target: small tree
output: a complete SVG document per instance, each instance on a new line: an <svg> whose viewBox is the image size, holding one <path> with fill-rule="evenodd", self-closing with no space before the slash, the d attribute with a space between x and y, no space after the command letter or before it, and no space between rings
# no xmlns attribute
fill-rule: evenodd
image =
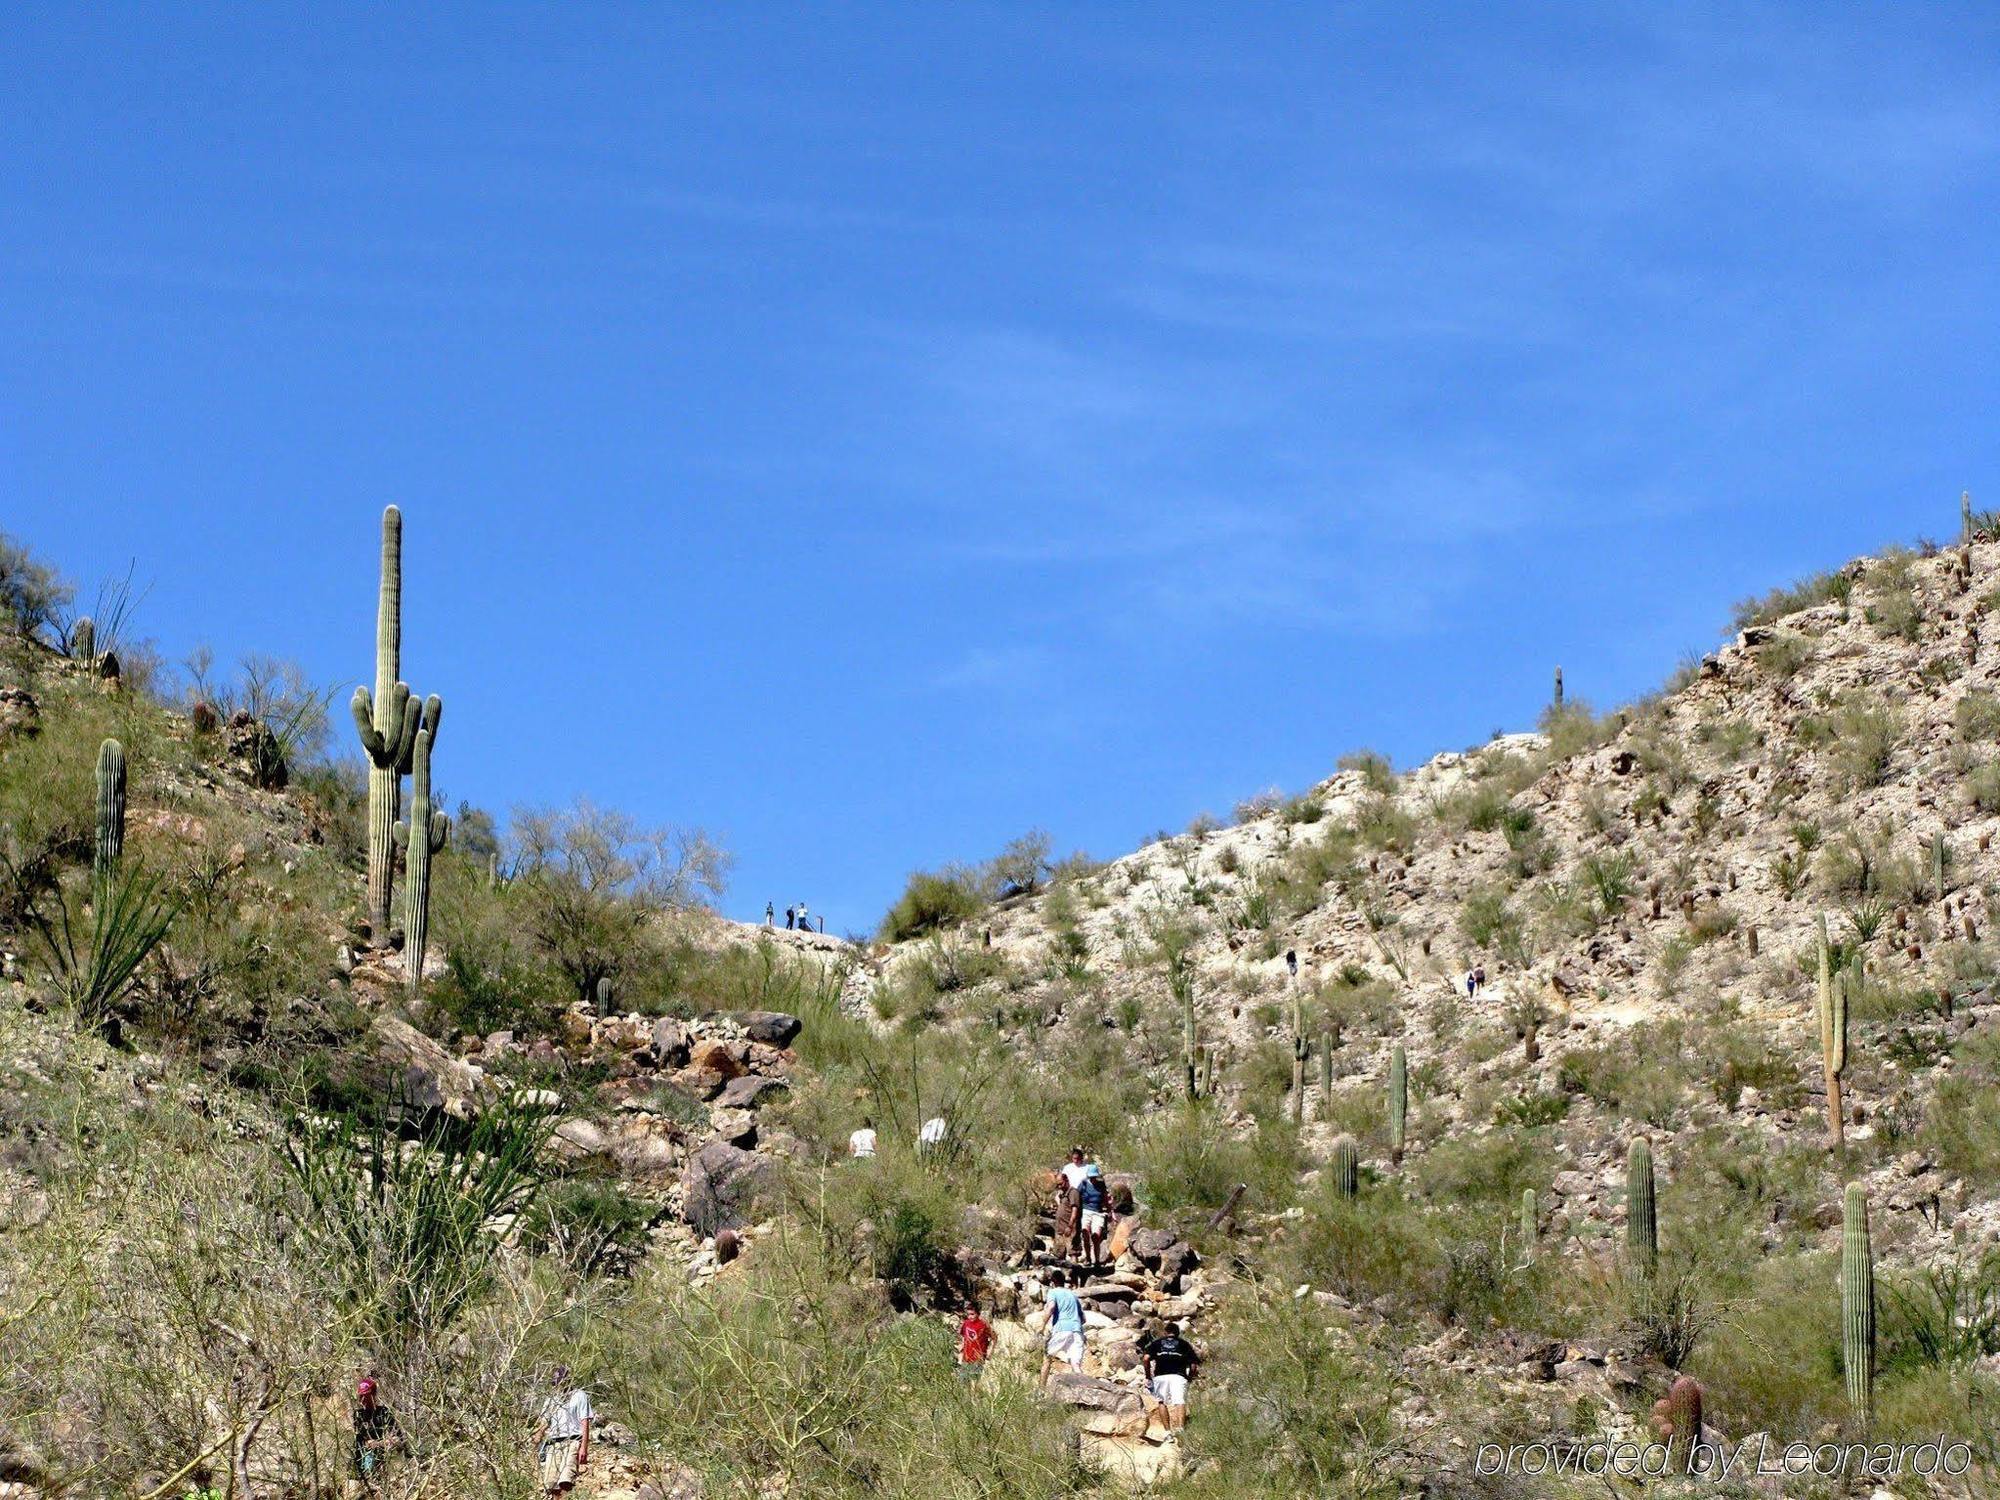
<svg viewBox="0 0 2000 1500"><path fill-rule="evenodd" d="M521 809L514 817L515 862L526 926L538 947L572 984L579 999L591 1001L600 979L619 975L661 911L698 905L723 893L732 858L703 830L644 826L628 815L581 800L564 809Z"/></svg>
<svg viewBox="0 0 2000 1500"><path fill-rule="evenodd" d="M0 614L22 636L33 637L57 620L74 596L73 588L50 567L40 562L24 547L0 533Z"/></svg>
<svg viewBox="0 0 2000 1500"><path fill-rule="evenodd" d="M1003 894L1010 892L1029 893L1034 891L1051 871L1052 838L1045 830L1034 829L1012 840L993 859L989 867L993 882Z"/></svg>

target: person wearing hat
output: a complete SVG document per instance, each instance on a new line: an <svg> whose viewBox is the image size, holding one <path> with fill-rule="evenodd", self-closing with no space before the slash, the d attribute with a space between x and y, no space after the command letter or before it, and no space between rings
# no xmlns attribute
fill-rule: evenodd
<svg viewBox="0 0 2000 1500"><path fill-rule="evenodd" d="M1102 1263L1103 1246L1108 1226L1109 1195L1108 1188L1099 1165L1090 1162L1077 1189L1079 1209L1079 1229L1088 1264L1093 1267Z"/></svg>
<svg viewBox="0 0 2000 1500"><path fill-rule="evenodd" d="M587 1465L594 1412L588 1392L572 1386L569 1368L561 1365L551 1373L550 1392L544 1404L537 1434L537 1451L541 1481L548 1497L566 1495L574 1486L578 1471Z"/></svg>
<svg viewBox="0 0 2000 1500"><path fill-rule="evenodd" d="M355 1471L369 1488L380 1486L389 1451L400 1444L401 1434L393 1414L380 1400L377 1381L371 1376L358 1380L353 1418L353 1459Z"/></svg>

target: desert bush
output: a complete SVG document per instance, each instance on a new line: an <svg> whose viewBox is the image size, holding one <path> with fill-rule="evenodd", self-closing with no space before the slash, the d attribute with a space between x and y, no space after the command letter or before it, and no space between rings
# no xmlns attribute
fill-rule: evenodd
<svg viewBox="0 0 2000 1500"><path fill-rule="evenodd" d="M902 941L971 920L986 907L986 893L978 873L964 866L948 866L938 872L920 871L911 874L901 895L883 919L879 935L890 941Z"/></svg>
<svg viewBox="0 0 2000 1500"><path fill-rule="evenodd" d="M470 1124L443 1117L420 1126L412 1140L400 1139L386 1118L295 1119L280 1154L299 1196L293 1219L317 1249L340 1302L386 1342L442 1333L469 1311L486 1288L500 1247L495 1221L530 1211L543 1182L542 1152L554 1128L551 1114L540 1107L504 1102L489 1108Z"/></svg>
<svg viewBox="0 0 2000 1500"><path fill-rule="evenodd" d="M510 882L519 918L544 955L568 980L577 999L593 1001L599 979L618 977L643 962L638 956L654 952L653 935L660 915L723 893L731 859L703 830L644 826L626 814L580 800L565 808L520 809L513 820L515 878Z"/></svg>
<svg viewBox="0 0 2000 1500"><path fill-rule="evenodd" d="M1045 830L1034 829L1012 840L991 860L988 869L989 884L1000 896L1036 891L1054 868L1051 857L1054 842Z"/></svg>
<svg viewBox="0 0 2000 1500"><path fill-rule="evenodd" d="M1757 651L1755 660L1760 669L1781 682L1788 681L1798 673L1812 657L1815 647L1811 638L1797 631L1779 630Z"/></svg>
<svg viewBox="0 0 2000 1500"><path fill-rule="evenodd" d="M26 637L37 637L55 621L74 596L74 589L50 566L37 559L22 545L0 532L0 611L16 633Z"/></svg>
<svg viewBox="0 0 2000 1500"><path fill-rule="evenodd" d="M1771 623L1784 616L1827 602L1846 604L1853 590L1853 578L1842 569L1810 575L1788 586L1781 586L1764 595L1743 600L1734 607L1732 622L1735 629L1740 631L1751 626Z"/></svg>
<svg viewBox="0 0 2000 1500"><path fill-rule="evenodd" d="M1552 761L1563 761L1597 747L1610 738L1616 727L1615 715L1599 719L1585 700L1570 697L1560 706L1552 704L1542 711L1537 726L1548 741L1548 755Z"/></svg>
<svg viewBox="0 0 2000 1500"><path fill-rule="evenodd" d="M1838 782L1848 790L1859 791L1878 785L1886 778L1901 729L1896 717L1883 703L1858 695L1843 702L1832 714L1833 742L1829 759Z"/></svg>
<svg viewBox="0 0 2000 1500"><path fill-rule="evenodd" d="M652 1206L624 1191L614 1179L580 1174L552 1182L535 1197L521 1220L521 1242L537 1252L554 1256L578 1276L629 1268L645 1250L646 1233L657 1213Z"/></svg>
<svg viewBox="0 0 2000 1500"><path fill-rule="evenodd" d="M1360 772L1365 787L1379 795L1392 795L1396 789L1397 779L1389 758L1368 748L1343 754L1336 763L1340 770Z"/></svg>
<svg viewBox="0 0 2000 1500"><path fill-rule="evenodd" d="M2000 696L1975 689L1966 693L1959 701L1954 711L1954 727L1959 740L1971 743L2000 740Z"/></svg>
<svg viewBox="0 0 2000 1500"><path fill-rule="evenodd" d="M1486 883L1468 892L1461 904L1458 919L1459 930L1469 942L1481 949L1509 950L1520 946L1521 931L1518 917L1509 904L1505 890L1496 884Z"/></svg>

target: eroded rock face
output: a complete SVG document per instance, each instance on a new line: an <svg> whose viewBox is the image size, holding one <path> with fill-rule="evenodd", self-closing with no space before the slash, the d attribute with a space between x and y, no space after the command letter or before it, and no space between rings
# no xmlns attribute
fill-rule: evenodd
<svg viewBox="0 0 2000 1500"><path fill-rule="evenodd" d="M395 1085L403 1103L421 1109L438 1109L460 1118L470 1118L490 1101L494 1092L492 1081L481 1068L458 1057L398 1017L384 1014L374 1018L371 1034L377 1059L396 1073Z"/></svg>
<svg viewBox="0 0 2000 1500"><path fill-rule="evenodd" d="M785 1091L790 1087L786 1080L773 1077L747 1075L730 1080L721 1091L718 1102L723 1107L733 1109L756 1109L767 1093Z"/></svg>
<svg viewBox="0 0 2000 1500"><path fill-rule="evenodd" d="M753 1220L758 1199L773 1186L773 1164L768 1158L720 1140L710 1140L688 1162L682 1173L682 1214L687 1223L702 1234L712 1234L723 1228L740 1228Z"/></svg>
<svg viewBox="0 0 2000 1500"><path fill-rule="evenodd" d="M29 736L40 730L40 718L37 700L26 689L16 686L0 686L0 741L15 735Z"/></svg>

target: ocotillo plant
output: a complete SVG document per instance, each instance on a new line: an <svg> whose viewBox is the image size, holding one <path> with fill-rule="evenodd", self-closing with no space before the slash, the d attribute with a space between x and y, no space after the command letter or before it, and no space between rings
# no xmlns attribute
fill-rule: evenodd
<svg viewBox="0 0 2000 1500"><path fill-rule="evenodd" d="M1846 971L1835 972L1824 914L1819 919L1818 946L1818 1013L1827 1099L1827 1116L1830 1145L1837 1150L1844 1145L1842 1081L1847 1062L1848 988Z"/></svg>
<svg viewBox="0 0 2000 1500"><path fill-rule="evenodd" d="M1538 1209L1536 1191L1530 1187L1523 1189L1520 1207L1520 1233L1522 1242L1524 1263L1533 1260L1538 1239Z"/></svg>
<svg viewBox="0 0 2000 1500"><path fill-rule="evenodd" d="M1407 1066L1405 1048L1399 1044L1392 1049L1388 1085L1388 1114L1391 1161L1400 1165L1405 1150L1407 1113Z"/></svg>
<svg viewBox="0 0 2000 1500"><path fill-rule="evenodd" d="M1336 1193L1343 1198L1354 1198L1358 1192L1359 1146L1352 1135L1343 1135L1336 1140L1332 1149L1332 1173Z"/></svg>
<svg viewBox="0 0 2000 1500"><path fill-rule="evenodd" d="M394 828L400 815L401 778L411 770L416 735L422 727L423 707L400 678L401 517L398 508L389 505L383 515L376 637L375 685L372 695L366 686L357 687L351 705L362 746L370 762L368 785L368 913L375 942L386 941L392 904Z"/></svg>
<svg viewBox="0 0 2000 1500"><path fill-rule="evenodd" d="M1627 1245L1629 1262L1640 1275L1650 1274L1657 1264L1658 1244L1655 1203L1655 1180L1650 1142L1644 1136L1633 1139L1628 1148L1627 1197Z"/></svg>
<svg viewBox="0 0 2000 1500"><path fill-rule="evenodd" d="M122 744L116 738L107 738L101 744L96 766L96 832L93 871L99 882L107 879L121 855L125 828L126 794L126 764Z"/></svg>
<svg viewBox="0 0 2000 1500"><path fill-rule="evenodd" d="M447 815L432 808L430 770L436 728L441 709L440 700L433 695L426 706L426 726L417 733L414 752L411 800L408 819L395 823L392 836L396 844L404 848L406 861L404 962L411 991L421 987L426 947L431 856L445 847L450 821Z"/></svg>
<svg viewBox="0 0 2000 1500"><path fill-rule="evenodd" d="M1865 1426L1871 1414L1875 1348L1874 1280L1866 1195L1860 1184L1850 1184L1845 1192L1842 1255L1843 1364L1849 1401Z"/></svg>

